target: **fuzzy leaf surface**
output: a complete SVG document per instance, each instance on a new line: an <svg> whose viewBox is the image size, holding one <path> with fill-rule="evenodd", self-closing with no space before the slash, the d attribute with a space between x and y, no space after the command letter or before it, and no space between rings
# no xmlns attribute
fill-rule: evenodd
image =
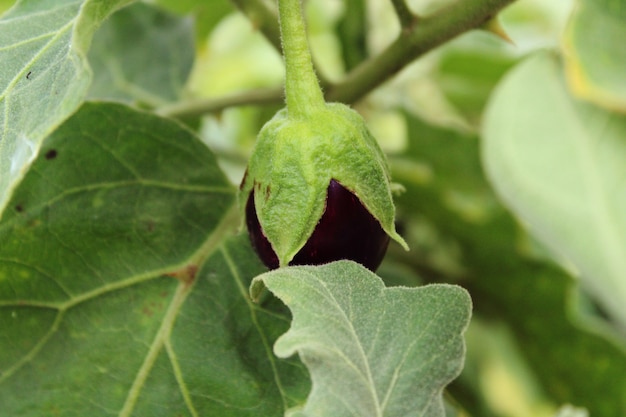
<svg viewBox="0 0 626 417"><path fill-rule="evenodd" d="M466 292L459 287L447 285L435 285L417 288L386 288L376 275L356 263L349 261L339 261L319 267L294 267L278 269L255 278L251 288L253 296L265 285L292 310L293 320L290 330L279 338L274 346L275 355L285 358L297 353L312 375L313 387L306 403L301 410L292 409L290 415L307 416L387 416L444 416L442 390L461 371L464 355L463 332L468 324L471 312L471 302Z"/></svg>
<svg viewBox="0 0 626 417"><path fill-rule="evenodd" d="M22 0L0 18L0 61L3 65L0 75L0 168L0 214L12 191L36 157L44 138L77 109L87 92L91 79L91 71L86 59L86 53L95 30L111 13L133 0L113 0L104 2L97 0Z"/></svg>

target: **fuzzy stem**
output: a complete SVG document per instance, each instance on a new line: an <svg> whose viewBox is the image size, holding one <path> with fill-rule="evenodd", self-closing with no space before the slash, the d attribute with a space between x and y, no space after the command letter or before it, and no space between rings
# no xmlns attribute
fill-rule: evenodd
<svg viewBox="0 0 626 417"><path fill-rule="evenodd" d="M317 78L313 68L311 56L308 45L302 7L301 0L279 0L279 16L282 40L286 69L285 91L288 116L295 118L306 118L314 111L324 107L325 101Z"/></svg>

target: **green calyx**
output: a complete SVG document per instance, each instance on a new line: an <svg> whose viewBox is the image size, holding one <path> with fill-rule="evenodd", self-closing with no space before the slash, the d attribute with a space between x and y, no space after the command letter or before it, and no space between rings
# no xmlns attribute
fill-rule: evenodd
<svg viewBox="0 0 626 417"><path fill-rule="evenodd" d="M391 194L389 170L385 156L359 114L345 105L337 103L326 103L314 72L308 47L300 0L279 0L279 15L286 69L286 108L278 112L260 131L239 195L240 206L243 212L250 194L254 190L254 205L262 230L278 257L280 266L286 266L306 243L324 212L328 187L332 178L357 196L363 205L380 223L384 231L408 251L408 245L396 231L394 226L395 210Z"/></svg>
<svg viewBox="0 0 626 417"><path fill-rule="evenodd" d="M333 178L357 196L361 202L380 223L384 231L407 250L407 244L396 231L394 226L395 210L392 199L388 168L385 157L376 141L367 129L360 115L345 105L337 103L329 103L312 114L310 119L291 119L286 108L279 112L265 125L259 134L256 146L248 166L248 170L240 191L240 207L244 207L250 194L254 189L254 203L262 229L277 255L281 266L286 266L304 245L313 232L325 209L327 190L330 182Z"/></svg>

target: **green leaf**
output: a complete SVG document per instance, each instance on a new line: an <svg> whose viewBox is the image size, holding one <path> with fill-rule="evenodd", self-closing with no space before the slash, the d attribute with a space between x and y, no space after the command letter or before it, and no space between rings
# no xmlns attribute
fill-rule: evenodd
<svg viewBox="0 0 626 417"><path fill-rule="evenodd" d="M226 241L239 222L234 208L235 192L219 169L212 154L195 136L178 124L116 104L87 104L45 141L43 151L14 194L10 207L0 221L0 386L1 414L15 416L168 416L280 416L286 407L300 400L308 386L305 370L292 362L276 362L269 345L287 326L286 312L268 304L263 307L252 305L245 290L251 277L262 271L245 238Z"/></svg>
<svg viewBox="0 0 626 417"><path fill-rule="evenodd" d="M539 54L526 61L510 73L498 88L489 105L485 120L483 156L487 172L491 181L506 204L527 223L532 232L558 256L578 271L583 285L604 307L615 318L626 324L626 278L626 194L622 192L626 162L626 117L611 113L575 100L569 95L561 75L561 68L556 59L548 54Z"/></svg>
<svg viewBox="0 0 626 417"><path fill-rule="evenodd" d="M563 37L564 55L569 84L575 94L596 104L615 111L626 112L626 84L623 77L626 66L626 49L619 40L626 39L626 4L620 1L604 0L579 0Z"/></svg>
<svg viewBox="0 0 626 417"><path fill-rule="evenodd" d="M43 139L79 107L91 82L91 72L85 57L92 35L101 22L114 11L133 0L112 0L104 2L97 0L22 0L0 18L0 60L3 64L0 80L0 114L2 114L0 136L0 214L4 208L13 189L23 176L37 155Z"/></svg>
<svg viewBox="0 0 626 417"><path fill-rule="evenodd" d="M277 356L285 358L297 353L312 374L313 388L302 410L291 410L294 414L310 416L404 416L408 415L443 416L444 411L441 393L444 387L459 374L463 364L464 346L462 335L470 319L471 302L466 292L459 287L444 285L435 285L417 288L385 288L379 277L352 261L340 261L320 267L294 267L278 269L255 278L251 287L251 295L258 295L264 285L286 304L292 310L293 320L290 330L278 339L273 348Z"/></svg>
<svg viewBox="0 0 626 417"><path fill-rule="evenodd" d="M89 97L131 101L136 100L155 107L177 99L181 96L193 63L194 53L194 41L193 26L190 19L175 16L143 3L137 3L114 14L103 24L94 37L89 57L94 73L94 81L89 92Z"/></svg>
<svg viewBox="0 0 626 417"><path fill-rule="evenodd" d="M174 123L118 105L106 104L86 104L77 115L66 122L45 142L40 156L20 185L2 219L2 251L4 259L15 259L16 272L7 275L0 285L0 294L12 294L15 300L35 296L46 302L66 302L80 292L92 290L102 284L99 280L80 279L81 274L104 274L109 282L127 278L137 265L150 269L176 266L186 260L219 222L224 213L234 202L234 191L217 166L211 152L189 132ZM30 277L16 287L13 280L24 267ZM49 268L59 268L60 273L70 275L50 279ZM55 249L46 249L56 241ZM37 289L34 294L27 289Z"/></svg>

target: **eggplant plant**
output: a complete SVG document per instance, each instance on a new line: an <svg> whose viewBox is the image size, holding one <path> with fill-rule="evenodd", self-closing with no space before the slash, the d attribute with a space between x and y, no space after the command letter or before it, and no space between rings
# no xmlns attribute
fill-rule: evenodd
<svg viewBox="0 0 626 417"><path fill-rule="evenodd" d="M608 417L626 415L626 195L623 191L626 160L626 91L622 80L626 63L621 40L626 36L626 12L618 1L457 0L185 0L0 0L0 417L81 416L216 416L403 417L407 416Z"/></svg>

